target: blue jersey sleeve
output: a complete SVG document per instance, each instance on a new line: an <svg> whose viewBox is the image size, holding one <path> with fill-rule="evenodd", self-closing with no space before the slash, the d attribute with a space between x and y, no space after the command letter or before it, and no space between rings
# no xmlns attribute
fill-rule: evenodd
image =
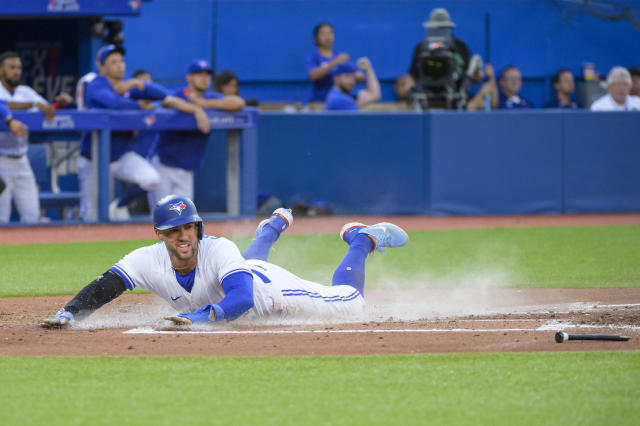
<svg viewBox="0 0 640 426"><path fill-rule="evenodd" d="M11 112L7 105L7 103L3 101L0 101L0 117L3 121L7 116L11 115Z"/></svg>
<svg viewBox="0 0 640 426"><path fill-rule="evenodd" d="M142 91L136 88L132 89L129 93L131 99L162 100L169 95L169 91L160 85L153 83L149 82L145 82L145 89Z"/></svg>
<svg viewBox="0 0 640 426"><path fill-rule="evenodd" d="M217 304L212 305L215 312L217 321L224 320L230 321L238 317L254 306L253 289L253 275L247 272L243 271L231 274L225 277L222 282L222 286L225 292L225 297Z"/></svg>
<svg viewBox="0 0 640 426"><path fill-rule="evenodd" d="M139 104L133 100L122 96L114 92L111 86L103 80L96 79L87 85L86 98L87 102L87 106L95 108L118 109L140 109Z"/></svg>

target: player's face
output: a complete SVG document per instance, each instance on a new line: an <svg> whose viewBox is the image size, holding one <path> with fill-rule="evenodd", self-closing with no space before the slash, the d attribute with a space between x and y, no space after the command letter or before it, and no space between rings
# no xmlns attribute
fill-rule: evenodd
<svg viewBox="0 0 640 426"><path fill-rule="evenodd" d="M22 66L20 58L15 57L5 59L2 64L0 75L7 84L12 87L17 87L19 84L22 72Z"/></svg>
<svg viewBox="0 0 640 426"><path fill-rule="evenodd" d="M356 79L355 74L351 73L342 74L335 76L337 85L342 91L346 93L350 93L354 88L356 83Z"/></svg>
<svg viewBox="0 0 640 426"><path fill-rule="evenodd" d="M126 65L123 57L119 52L115 52L107 56L104 63L101 68L103 74L108 78L117 80L121 80L124 76L126 69Z"/></svg>
<svg viewBox="0 0 640 426"><path fill-rule="evenodd" d="M319 30L316 37L316 44L320 47L331 48L334 42L335 36L333 29L327 25L323 25Z"/></svg>
<svg viewBox="0 0 640 426"><path fill-rule="evenodd" d="M188 223L162 231L156 230L157 237L165 243L174 267L179 266L184 266L196 261L198 248L198 240L197 231L198 227L196 223Z"/></svg>
<svg viewBox="0 0 640 426"><path fill-rule="evenodd" d="M572 74L568 72L563 72L565 73L560 74L556 88L557 91L569 95L574 92L574 79Z"/></svg>
<svg viewBox="0 0 640 426"><path fill-rule="evenodd" d="M188 81L191 86L195 89L201 92L205 91L210 87L211 83L211 73L205 71L198 72L192 73L188 75Z"/></svg>
<svg viewBox="0 0 640 426"><path fill-rule="evenodd" d="M608 90L613 99L619 104L624 104L626 101L626 99L629 94L631 87L627 80L623 79L614 79L608 87Z"/></svg>

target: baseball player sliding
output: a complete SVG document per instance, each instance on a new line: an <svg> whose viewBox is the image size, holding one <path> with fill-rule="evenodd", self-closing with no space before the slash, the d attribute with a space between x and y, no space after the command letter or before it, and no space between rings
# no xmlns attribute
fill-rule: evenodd
<svg viewBox="0 0 640 426"><path fill-rule="evenodd" d="M381 223L370 226L355 222L345 224L339 235L349 246L348 252L334 273L331 287L302 279L282 268L267 261L270 249L279 237L294 221L290 210L280 208L258 225L254 241L242 255L235 244L225 238L204 235L202 221L192 201L185 197L172 195L164 198L155 205L153 215L155 232L160 242L133 251L84 288L52 318L45 320L41 325L45 327L60 327L85 318L97 309L120 295L126 290L137 288L147 289L166 300L179 314L165 319L181 324L232 321L242 316L252 319L283 319L302 316L306 318L333 318L360 314L364 307L365 260L374 250L383 251L381 247L399 247L407 244L408 236L400 227L390 223Z"/></svg>

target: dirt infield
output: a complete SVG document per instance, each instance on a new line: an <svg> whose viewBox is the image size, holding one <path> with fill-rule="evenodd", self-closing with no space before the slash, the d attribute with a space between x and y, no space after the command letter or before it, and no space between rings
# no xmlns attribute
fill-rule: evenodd
<svg viewBox="0 0 640 426"><path fill-rule="evenodd" d="M483 310L442 310L443 300L455 305L456 298L445 289L408 290L401 300L389 292L373 291L366 293L369 310L368 320L346 324L295 324L261 327L244 324L183 328L172 326L162 319L169 307L153 295L124 295L99 311L86 323L67 330L45 330L36 325L66 302L70 297L0 298L0 355L194 355L221 356L365 354L471 352L640 349L640 289L498 289L483 289ZM627 224L640 224L640 214L594 215L480 217L462 218L401 217L387 218L410 230L518 226L549 226ZM32 242L108 240L123 235L128 239L153 238L149 224L92 226L3 228L0 233L0 244L20 244ZM297 233L335 232L344 223L355 218L330 217L325 219L297 219L291 230ZM628 342L574 341L558 344L553 339L557 329L572 333L618 333L632 337ZM210 222L205 225L208 233L222 235L252 235L258 220L226 222ZM411 313L411 320L397 321L393 312L400 310ZM379 218L365 218L374 223Z"/></svg>

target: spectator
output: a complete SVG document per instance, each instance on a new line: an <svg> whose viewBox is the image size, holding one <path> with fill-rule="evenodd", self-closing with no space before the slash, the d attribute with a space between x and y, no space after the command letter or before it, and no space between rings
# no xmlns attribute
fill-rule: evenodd
<svg viewBox="0 0 640 426"><path fill-rule="evenodd" d="M368 58L364 57L357 60L357 66L365 72L366 78L366 88L358 91L354 91L357 69L349 63L341 64L334 70L334 85L327 96L325 106L325 110L357 110L380 99L381 93L380 85L373 68Z"/></svg>
<svg viewBox="0 0 640 426"><path fill-rule="evenodd" d="M213 86L213 91L225 95L239 95L239 84L237 76L231 71L223 71L215 75Z"/></svg>
<svg viewBox="0 0 640 426"><path fill-rule="evenodd" d="M216 73L213 83L213 92L221 93L226 96L235 95L240 96L239 89L239 81L235 73L231 71L223 71L217 74ZM245 106L258 106L259 102L258 99L244 99L245 103Z"/></svg>
<svg viewBox="0 0 640 426"><path fill-rule="evenodd" d="M409 74L403 74L397 78L394 85L394 92L396 96L396 100L399 102L412 102L411 96L412 92L415 87L416 83L413 77Z"/></svg>
<svg viewBox="0 0 640 426"><path fill-rule="evenodd" d="M510 65L505 67L499 80L500 85L499 108L502 109L516 109L533 108L533 104L529 101L519 95L519 92L522 87L522 78L520 70L516 66Z"/></svg>
<svg viewBox="0 0 640 426"><path fill-rule="evenodd" d="M22 73L22 63L18 53L9 51L0 55L0 101L6 102L3 115L11 132L0 132L0 176L5 184L5 188L0 196L0 223L5 223L10 220L12 200L20 216L20 221L24 223L39 223L40 216L39 193L34 174L27 155L28 147L28 135L26 126L14 119L8 110L43 111L46 120L52 119L55 114L54 108L32 88L20 84Z"/></svg>
<svg viewBox="0 0 640 426"><path fill-rule="evenodd" d="M335 38L334 28L328 23L320 23L313 28L314 43L317 47L316 51L307 58L307 71L309 78L313 83L313 93L310 101L315 102L324 102L333 85L332 71L339 65L348 62L350 58L349 54L343 52L336 54L332 51ZM358 72L358 81L364 81L364 76Z"/></svg>
<svg viewBox="0 0 640 426"><path fill-rule="evenodd" d="M494 68L489 64L485 64L484 70L487 80L481 87L481 88L469 101L466 106L467 110L483 110L487 109L487 98L489 98L489 109L496 109L499 105L499 97Z"/></svg>
<svg viewBox="0 0 640 426"><path fill-rule="evenodd" d="M172 194L182 194L193 199L194 191L193 173L202 167L204 160L208 136L196 131L167 131L161 133L156 156L153 163L160 176L159 185L151 192L149 201L152 206L164 196ZM235 94L224 95L210 91L212 69L210 63L205 60L196 60L190 66L186 77L187 86L175 92L175 96L198 105L204 108L213 108L225 111L237 111L244 107L244 100Z"/></svg>
<svg viewBox="0 0 640 426"><path fill-rule="evenodd" d="M163 106L194 114L199 129L204 133L210 132L210 124L208 118L202 109L181 99L168 95L165 89L160 86L137 79L123 81L126 68L123 48L113 45L106 45L99 50L96 61L100 74L85 86L84 103L87 108L96 108L121 110L154 108L145 100L161 100ZM131 149L135 142L134 131L113 131L111 137L110 171L114 177L127 182L137 184L146 191L154 189L160 181L159 175L149 162ZM91 168L91 132L86 132L83 136L80 154L78 158L78 173L81 194L80 217L84 220L96 220L96 213L93 174ZM110 203L110 218L115 219L128 219L128 212L126 206L129 200L117 198ZM126 89L129 97L122 96L119 91Z"/></svg>
<svg viewBox="0 0 640 426"><path fill-rule="evenodd" d="M593 103L590 108L593 111L635 111L640 110L640 97L636 96L630 95L630 91L632 86L632 79L630 73L626 68L619 66L615 66L610 71L607 77L607 86L608 94L600 98Z"/></svg>
<svg viewBox="0 0 640 426"><path fill-rule="evenodd" d="M632 85L630 93L630 95L636 96L640 96L640 67L632 67L630 70L631 77L632 81Z"/></svg>
<svg viewBox="0 0 640 426"><path fill-rule="evenodd" d="M556 97L545 108L560 108L575 109L579 108L576 102L571 99L575 89L574 78L570 70L565 68L557 71L552 78L552 85L556 92Z"/></svg>

